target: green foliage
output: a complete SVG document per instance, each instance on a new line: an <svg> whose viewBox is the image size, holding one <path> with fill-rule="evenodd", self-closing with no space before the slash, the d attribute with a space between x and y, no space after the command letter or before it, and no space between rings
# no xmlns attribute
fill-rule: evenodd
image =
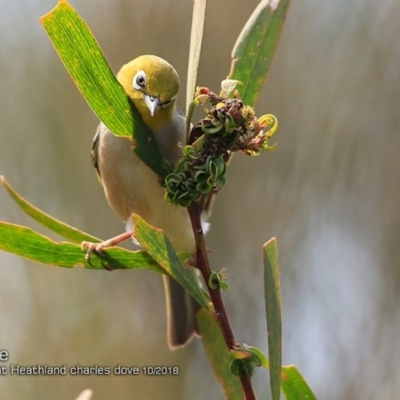
<svg viewBox="0 0 400 400"><path fill-rule="evenodd" d="M317 400L314 394L303 377L295 366L291 365L292 366L282 366L282 387L286 400Z"/></svg>
<svg viewBox="0 0 400 400"><path fill-rule="evenodd" d="M240 91L242 99L245 104L254 105L256 102L269 70L286 16L290 0L262 0L249 19L246 24L237 40L232 53L232 63L230 72L228 78L240 81L244 83L244 89Z"/></svg>
<svg viewBox="0 0 400 400"><path fill-rule="evenodd" d="M276 239L272 238L263 246L264 256L264 283L265 301L267 321L268 331L268 345L269 353L270 375L271 388L273 400L279 400L280 396L281 380L282 348L282 329L281 300L280 285L277 248Z"/></svg>
<svg viewBox="0 0 400 400"><path fill-rule="evenodd" d="M238 376L242 376L246 375L251 376L256 372L256 367L262 366L267 369L269 368L269 364L268 360L261 350L252 346L243 345L243 347L239 347L230 351L231 358L232 360L230 364L230 370L233 374Z"/></svg>
<svg viewBox="0 0 400 400"><path fill-rule="evenodd" d="M225 173L226 171L226 164L223 159L223 155L213 156L209 155L204 163L203 159L204 154L198 153L193 146L186 145L184 149L184 153L175 168L174 172L168 175L165 179L166 190L165 193L165 200L170 203L184 207L188 207L193 201L201 196L205 196L222 188L226 183Z"/></svg>
<svg viewBox="0 0 400 400"><path fill-rule="evenodd" d="M143 248L157 263L165 272L181 284L193 297L199 304L208 309L208 300L203 294L190 268L185 268L175 251L172 244L163 231L155 228L148 224L139 216L134 214L133 217L134 227L134 236Z"/></svg>
<svg viewBox="0 0 400 400"><path fill-rule="evenodd" d="M65 239L76 243L80 243L84 241L97 242L101 242L101 240L91 235L85 233L62 222L55 218L50 216L31 204L20 195L16 191L7 181L3 176L0 176L0 181L14 201L21 207L23 211L40 224L45 227L56 233Z"/></svg>
<svg viewBox="0 0 400 400"><path fill-rule="evenodd" d="M190 111L192 102L197 84L198 73L200 60L201 51L203 40L203 36L206 16L207 0L197 0L199 1L194 1L192 19L191 33L190 42L187 82L186 103L186 114L188 117L187 133L189 130L189 124L191 112Z"/></svg>
<svg viewBox="0 0 400 400"><path fill-rule="evenodd" d="M54 46L74 82L95 113L114 134L132 138L135 122L139 113L134 116L131 111L130 100L122 87L117 81L108 64L96 40L85 22L66 0L60 0L57 6L50 12L40 19Z"/></svg>
<svg viewBox="0 0 400 400"><path fill-rule="evenodd" d="M130 251L117 247L109 249L101 258L93 257L91 264L86 261L85 254L79 245L72 243L62 242L58 242L36 232L30 228L4 222L0 222L0 250L37 262L53 266L68 268L79 266L89 269L103 269L106 263L114 269L148 269L160 273L165 273L156 262L144 251Z"/></svg>
<svg viewBox="0 0 400 400"><path fill-rule="evenodd" d="M226 400L243 400L243 393L239 378L231 373L230 374L229 367L231 360L229 351L227 348L218 323L214 314L207 310L203 309L198 312L196 316L204 347L208 358L218 381L221 385L223 389Z"/></svg>
<svg viewBox="0 0 400 400"><path fill-rule="evenodd" d="M228 291L229 287L228 283L223 280L227 278L227 275L226 270L224 267L218 274L216 271L212 271L209 280L208 284L211 289L217 289L219 288L225 291Z"/></svg>

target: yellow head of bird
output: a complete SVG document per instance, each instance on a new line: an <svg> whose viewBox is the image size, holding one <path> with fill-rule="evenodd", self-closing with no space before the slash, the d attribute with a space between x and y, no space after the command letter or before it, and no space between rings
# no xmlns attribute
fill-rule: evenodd
<svg viewBox="0 0 400 400"><path fill-rule="evenodd" d="M160 129L172 120L174 116L176 99L179 88L179 77L175 69L166 61L159 57L151 55L143 55L124 65L118 73L117 78L141 114L146 124L155 132Z"/></svg>

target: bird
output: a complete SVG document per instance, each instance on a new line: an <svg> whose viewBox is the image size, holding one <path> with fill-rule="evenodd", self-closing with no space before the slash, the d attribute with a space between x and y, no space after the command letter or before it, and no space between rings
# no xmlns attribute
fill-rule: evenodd
<svg viewBox="0 0 400 400"><path fill-rule="evenodd" d="M186 209L168 204L164 199L164 190L159 183L159 177L134 153L132 141L128 138L115 136L101 121L94 138L91 155L95 167L109 204L122 221L126 222L126 231L128 235L119 235L125 239L134 228L131 216L134 213L139 215L148 223L157 228L161 228L171 241L177 252L193 250L195 242L189 216ZM176 105L180 82L178 73L166 60L154 55L142 55L123 65L117 75L117 79L141 115L145 123L152 131L163 156L171 165L175 165L181 155L186 135L186 118ZM187 344L197 332L195 313L200 307L182 287L172 278L163 275L167 309L167 338L170 349L174 350ZM82 248L90 252L94 250L101 252L104 247L115 244L119 241L112 239L99 244L82 243Z"/></svg>

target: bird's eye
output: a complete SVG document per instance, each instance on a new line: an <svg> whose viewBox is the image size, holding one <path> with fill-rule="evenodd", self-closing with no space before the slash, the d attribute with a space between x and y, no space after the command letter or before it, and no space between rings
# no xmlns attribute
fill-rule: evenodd
<svg viewBox="0 0 400 400"><path fill-rule="evenodd" d="M145 75L144 71L140 70L134 77L132 82L134 89L138 90L142 90L146 85L146 73Z"/></svg>

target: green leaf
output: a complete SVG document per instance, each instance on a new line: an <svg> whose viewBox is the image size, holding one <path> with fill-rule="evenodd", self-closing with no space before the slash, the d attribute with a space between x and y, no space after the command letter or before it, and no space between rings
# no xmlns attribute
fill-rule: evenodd
<svg viewBox="0 0 400 400"><path fill-rule="evenodd" d="M303 377L295 366L291 365L282 367L282 388L286 398L286 400L317 400L314 394Z"/></svg>
<svg viewBox="0 0 400 400"><path fill-rule="evenodd" d="M232 63L230 72L228 78L240 81L244 83L244 87L239 90L242 99L245 104L254 105L256 102L267 75L280 35L286 15L290 0L262 0L253 13L247 22L237 40L232 53Z"/></svg>
<svg viewBox="0 0 400 400"><path fill-rule="evenodd" d="M66 0L60 0L57 5L51 12L40 18L42 24L72 79L94 112L114 135L125 137L135 141L136 146L135 151L142 160L160 176L164 177L169 172L167 168L153 134L143 121L141 116L122 87L113 74L95 38L86 23Z"/></svg>
<svg viewBox="0 0 400 400"><path fill-rule="evenodd" d="M209 308L208 301L203 294L196 279L190 269L185 267L182 263L169 239L162 230L153 227L145 222L140 216L133 214L134 230L133 235L146 252L154 259L163 270L185 288L198 303L205 308Z"/></svg>
<svg viewBox="0 0 400 400"><path fill-rule="evenodd" d="M80 266L89 269L104 269L106 266L115 269L141 269L146 268L161 273L165 273L150 256L145 251L130 251L120 248L111 248L103 253L101 259L93 253L91 261L93 265L89 265L85 258L85 252L76 244L55 241L45 236L40 234L29 228L4 222L0 222L0 250L8 252L30 260L50 265L69 268Z"/></svg>
<svg viewBox="0 0 400 400"><path fill-rule="evenodd" d="M147 129L144 131L137 131L135 137L136 145L133 150L140 159L156 173L159 177L164 178L173 171L172 167L163 157L156 141L154 135L151 130Z"/></svg>
<svg viewBox="0 0 400 400"><path fill-rule="evenodd" d="M272 398L274 400L279 400L280 396L282 353L282 327L281 304L281 299L279 273L277 248L276 239L272 238L263 246L264 258L264 281L265 299L268 333L268 348L270 368L270 379Z"/></svg>
<svg viewBox="0 0 400 400"><path fill-rule="evenodd" d="M243 392L239 377L232 374L229 370L229 366L232 360L221 332L220 326L212 312L211 312L203 308L196 314L198 326L201 334L204 347L211 365L218 381L221 385L224 391L225 398L228 400L243 400Z"/></svg>
<svg viewBox="0 0 400 400"><path fill-rule="evenodd" d="M192 19L192 24L190 42L187 82L186 105L186 114L189 122L190 118L190 110L194 95L197 83L198 74L204 29L205 23L207 0L198 0L194 1Z"/></svg>
<svg viewBox="0 0 400 400"><path fill-rule="evenodd" d="M245 351L248 352L253 355L253 358L257 363L259 365L266 369L270 368L268 359L266 357L264 353L259 349L253 346L251 346L244 344L244 346L243 346Z"/></svg>
<svg viewBox="0 0 400 400"><path fill-rule="evenodd" d="M55 8L40 19L56 50L75 83L95 113L114 134L132 138L135 123L131 108L129 97L114 76L96 40L85 22L67 1L60 0Z"/></svg>
<svg viewBox="0 0 400 400"><path fill-rule="evenodd" d="M53 217L50 216L34 206L17 193L13 187L9 184L3 176L0 176L0 181L17 204L31 217L40 224L58 234L62 237L75 243L80 243L83 241L95 242L100 242L101 240L78 229L74 228L69 225L62 222Z"/></svg>

